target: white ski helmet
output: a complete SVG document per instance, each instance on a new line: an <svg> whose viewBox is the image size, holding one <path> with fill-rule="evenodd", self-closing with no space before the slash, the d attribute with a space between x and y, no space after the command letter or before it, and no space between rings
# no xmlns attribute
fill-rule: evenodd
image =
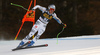
<svg viewBox="0 0 100 55"><path fill-rule="evenodd" d="M54 8L54 12L56 8L54 4L52 4L48 6L49 11L51 7L53 10Z"/></svg>

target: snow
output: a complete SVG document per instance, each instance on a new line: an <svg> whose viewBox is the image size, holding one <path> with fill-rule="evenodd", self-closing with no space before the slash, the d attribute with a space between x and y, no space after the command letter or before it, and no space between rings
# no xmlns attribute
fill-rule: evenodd
<svg viewBox="0 0 100 55"><path fill-rule="evenodd" d="M57 39L56 38L50 39L40 39L34 44L37 45L44 44L48 44L48 47L46 47L34 48L21 50L13 51L11 50L14 48L19 44L21 40L8 40L10 41L6 40L1 40L0 43L0 55L100 55L100 35L92 35L90 36L81 36L73 37L59 38L58 40L58 44L55 43L57 43Z"/></svg>

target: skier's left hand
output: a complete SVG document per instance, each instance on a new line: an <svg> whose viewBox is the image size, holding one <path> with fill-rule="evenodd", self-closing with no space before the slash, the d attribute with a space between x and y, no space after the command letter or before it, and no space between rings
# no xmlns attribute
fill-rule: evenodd
<svg viewBox="0 0 100 55"><path fill-rule="evenodd" d="M61 26L62 24L65 29L67 25L63 23L61 23Z"/></svg>

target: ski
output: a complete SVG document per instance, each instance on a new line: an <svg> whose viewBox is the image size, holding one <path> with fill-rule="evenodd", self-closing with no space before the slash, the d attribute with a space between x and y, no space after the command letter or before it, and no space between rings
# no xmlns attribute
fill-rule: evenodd
<svg viewBox="0 0 100 55"><path fill-rule="evenodd" d="M11 51L19 50L32 48L43 47L47 47L49 45L47 44L42 44L44 45L39 45L27 47L23 47L14 49Z"/></svg>
<svg viewBox="0 0 100 55"><path fill-rule="evenodd" d="M13 49L11 50L14 51L23 47L29 44L30 42L29 40L28 42L21 46Z"/></svg>

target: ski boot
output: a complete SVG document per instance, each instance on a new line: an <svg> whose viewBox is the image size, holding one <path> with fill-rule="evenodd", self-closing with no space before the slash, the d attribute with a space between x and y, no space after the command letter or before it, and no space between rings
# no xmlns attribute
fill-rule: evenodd
<svg viewBox="0 0 100 55"><path fill-rule="evenodd" d="M30 42L31 43L27 45L27 47L32 46L35 42L33 40Z"/></svg>
<svg viewBox="0 0 100 55"><path fill-rule="evenodd" d="M19 47L25 44L24 43L22 40L18 46Z"/></svg>

